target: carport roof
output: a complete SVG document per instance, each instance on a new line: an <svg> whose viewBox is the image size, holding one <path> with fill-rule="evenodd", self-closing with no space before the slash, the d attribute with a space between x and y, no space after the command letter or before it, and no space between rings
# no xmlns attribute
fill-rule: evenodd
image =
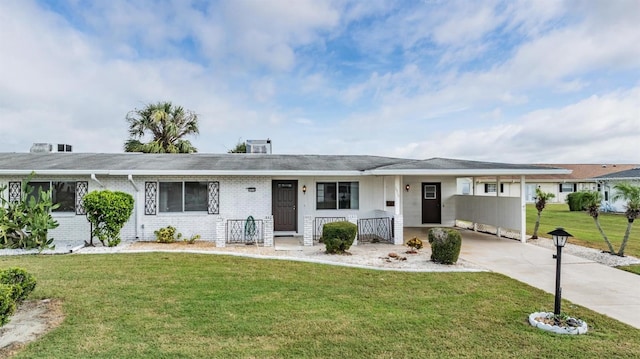
<svg viewBox="0 0 640 359"><path fill-rule="evenodd" d="M640 166L632 169L607 174L600 176L594 178L600 180L640 180Z"/></svg>
<svg viewBox="0 0 640 359"><path fill-rule="evenodd" d="M520 175L532 174L569 173L565 170L541 167L532 165L469 161L439 158L420 160L361 155L284 155L262 154L153 154L131 153L0 153L0 174L9 175L21 175L33 172L52 175L91 174L110 175L308 175L463 175L503 174Z"/></svg>

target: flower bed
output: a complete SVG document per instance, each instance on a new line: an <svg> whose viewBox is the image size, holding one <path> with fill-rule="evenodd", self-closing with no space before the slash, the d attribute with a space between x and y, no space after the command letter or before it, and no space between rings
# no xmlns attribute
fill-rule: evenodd
<svg viewBox="0 0 640 359"><path fill-rule="evenodd" d="M575 335L587 333L588 329L587 323L578 319L564 316L559 318L555 317L554 313L548 312L534 312L529 315L529 323L533 326L543 330L559 334L570 334Z"/></svg>

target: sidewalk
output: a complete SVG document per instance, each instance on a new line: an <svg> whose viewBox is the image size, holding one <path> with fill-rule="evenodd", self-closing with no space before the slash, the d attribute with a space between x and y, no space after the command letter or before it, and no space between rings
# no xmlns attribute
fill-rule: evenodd
<svg viewBox="0 0 640 359"><path fill-rule="evenodd" d="M600 264L590 260L563 253L562 258L561 276L562 298L613 318L640 329L640 276ZM529 244L524 244L518 241L470 231L461 231L463 242L460 257L470 262L495 272L500 273L553 294L555 290L555 279L556 261L553 257L556 251ZM553 302L549 302L549 310L553 308Z"/></svg>

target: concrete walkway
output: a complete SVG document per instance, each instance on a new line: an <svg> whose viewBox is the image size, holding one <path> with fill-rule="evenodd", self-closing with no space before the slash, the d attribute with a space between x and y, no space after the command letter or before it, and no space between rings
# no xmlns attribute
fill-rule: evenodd
<svg viewBox="0 0 640 359"><path fill-rule="evenodd" d="M561 273L562 298L613 318L640 329L640 276L578 257L563 253ZM556 260L552 257L555 251L530 244L524 244L518 241L465 230L461 230L463 241L460 257L470 262L495 272L500 273L553 294L555 290L555 280ZM553 310L553 301L547 304L549 311Z"/></svg>

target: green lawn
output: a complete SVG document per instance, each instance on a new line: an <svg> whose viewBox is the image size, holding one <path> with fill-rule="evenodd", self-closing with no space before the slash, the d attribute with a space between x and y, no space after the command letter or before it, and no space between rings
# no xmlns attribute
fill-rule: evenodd
<svg viewBox="0 0 640 359"><path fill-rule="evenodd" d="M608 250L607 246L597 230L594 220L585 212L570 212L567 204L548 204L543 211L538 235L549 237L546 233L558 227L562 227L574 236L568 240L573 243L604 250ZM605 233L614 246L615 250L618 250L622 241L627 224L627 219L623 214L601 213L599 219L601 225ZM636 257L640 257L640 219L637 224L632 228L630 238L624 253ZM534 205L530 203L527 207L527 234L533 234L537 213Z"/></svg>
<svg viewBox="0 0 640 359"><path fill-rule="evenodd" d="M529 326L526 319L530 312L553 309L553 296L496 273L409 273L369 270L287 261L176 253L147 253L139 254L40 256L1 257L0 267L20 266L35 274L39 282L32 298L61 298L66 318L61 326L19 352L15 358L429 358L483 357L498 358L640 358L640 331L587 309L564 302L563 310L587 321L590 326L590 334L579 336L557 336Z"/></svg>

